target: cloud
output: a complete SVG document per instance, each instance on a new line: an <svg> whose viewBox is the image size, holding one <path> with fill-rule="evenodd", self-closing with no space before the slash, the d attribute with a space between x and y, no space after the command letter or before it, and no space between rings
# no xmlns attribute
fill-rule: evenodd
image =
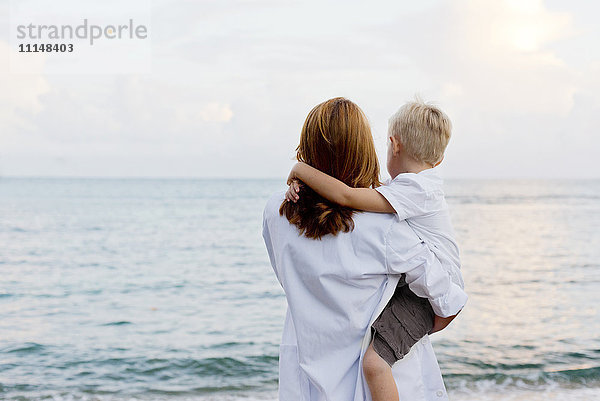
<svg viewBox="0 0 600 401"><path fill-rule="evenodd" d="M442 106L452 118L455 130L444 165L448 176L557 176L588 170L591 150L600 146L595 134L599 112L599 49L589 45L585 54L573 50L575 43L597 43L598 25L582 25L582 15L590 15L599 8L588 2L558 10L541 1L470 1L351 3L343 7L327 2L228 1L195 3L160 0L155 5L152 27L153 49L153 74L93 75L34 75L26 79L6 72L0 73L0 82L11 90L1 93L3 136L0 157L5 174L103 175L284 176L291 162L304 118L313 105L333 96L346 96L360 104L370 118L379 154L384 158L387 118L416 92Z"/></svg>
<svg viewBox="0 0 600 401"><path fill-rule="evenodd" d="M443 2L439 7L409 18L402 19L396 23L373 32L374 36L385 38L392 52L405 54L416 69L425 72L430 82L436 83L438 88L432 88L436 96L443 95L442 101L469 103L475 102L478 110L495 113L567 113L572 104L572 97L575 90L575 75L564 60L547 48L548 43L572 36L574 31L570 13L549 11L541 1L534 0L489 2L472 0L457 0L450 2Z"/></svg>
<svg viewBox="0 0 600 401"><path fill-rule="evenodd" d="M440 6L372 32L373 37L385 38L392 51L407 55L415 70L424 72L429 83L419 82L426 98L437 100L451 115L455 128L444 166L449 176L479 176L524 177L528 176L567 177L576 169L589 177L590 160L586 155L589 150L575 139L585 135L588 145L600 147L600 142L589 127L572 133L581 123L574 120L576 115L589 122L593 114L585 117L579 109L585 107L582 99L598 99L598 86L589 82L589 75L554 48L554 43L567 43L581 35L581 29L575 25L574 11L554 11L541 1L493 1L456 0L451 2L443 2ZM598 50L589 54L599 60Z"/></svg>
<svg viewBox="0 0 600 401"><path fill-rule="evenodd" d="M50 87L46 79L41 73L44 67L45 60L43 56L32 61L25 58L28 56L12 52L8 44L0 39L0 65L8 68L9 64L14 71L19 71L22 65L27 64L31 74L9 74L8 70L0 71L0 85L3 89L0 93L0 120L3 126L2 130L5 134L12 133L18 130L31 130L36 128L31 123L31 117L40 112L44 106L42 96L50 91ZM11 53L15 56L9 60Z"/></svg>
<svg viewBox="0 0 600 401"><path fill-rule="evenodd" d="M229 105L212 102L199 109L199 114L202 119L207 122L225 122L229 121L233 117L233 113Z"/></svg>

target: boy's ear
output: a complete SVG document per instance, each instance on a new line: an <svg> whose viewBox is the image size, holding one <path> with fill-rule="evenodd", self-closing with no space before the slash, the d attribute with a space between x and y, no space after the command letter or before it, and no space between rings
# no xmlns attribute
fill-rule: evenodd
<svg viewBox="0 0 600 401"><path fill-rule="evenodd" d="M394 136L390 136L389 138L390 140L393 152L394 156L395 155L399 154L402 149L402 145L400 141Z"/></svg>
<svg viewBox="0 0 600 401"><path fill-rule="evenodd" d="M441 164L444 159L444 156L442 156L442 158L432 167L436 167Z"/></svg>

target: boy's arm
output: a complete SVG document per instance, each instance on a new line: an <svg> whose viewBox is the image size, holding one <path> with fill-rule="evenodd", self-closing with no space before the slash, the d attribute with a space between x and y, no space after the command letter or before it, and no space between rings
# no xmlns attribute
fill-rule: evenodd
<svg viewBox="0 0 600 401"><path fill-rule="evenodd" d="M442 317L435 315L434 316L434 324L431 330L428 334L432 334L438 332L442 330L449 325L452 321L460 312L460 310L457 314L449 317Z"/></svg>
<svg viewBox="0 0 600 401"><path fill-rule="evenodd" d="M464 290L452 281L439 260L424 242L410 246L411 242L414 243L414 238L407 237L407 230L403 230L400 225L391 229L386 237L386 253L385 257L388 270L388 274L405 274L406 281L411 291L417 296L428 299L436 315L441 318L454 317L464 306L468 298ZM443 328L449 321L437 319L434 328L437 330Z"/></svg>
<svg viewBox="0 0 600 401"><path fill-rule="evenodd" d="M359 210L374 212L394 213L395 211L385 197L374 189L370 188L354 188L350 187L341 181L322 172L312 167L305 163L299 162L294 165L288 178L288 186L295 180L300 180L311 188L320 195L329 200L342 206L349 207ZM297 187L291 186L297 191Z"/></svg>

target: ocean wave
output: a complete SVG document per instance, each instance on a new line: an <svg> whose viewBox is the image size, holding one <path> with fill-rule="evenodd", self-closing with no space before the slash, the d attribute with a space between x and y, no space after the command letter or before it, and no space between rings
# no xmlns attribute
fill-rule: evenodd
<svg viewBox="0 0 600 401"><path fill-rule="evenodd" d="M177 397L238 391L254 391L264 388L272 389L277 385L277 355L261 355L233 357L190 358L131 357L117 355L127 353L127 349L117 353L111 351L112 357L87 359L83 358L67 360L55 358L55 365L51 367L39 368L33 365L23 366L18 363L19 359L15 357L0 366L0 372L10 377L12 372L19 372L26 368L31 374L4 384L0 389L1 399L9 399L14 396L21 400L29 399L35 394L39 394L42 399L55 399L57 394L70 395L78 399L85 399L84 395L113 395L126 394L131 397L154 398L159 396ZM62 350L33 343L27 343L2 350L7 355L17 353L30 353L44 351L43 360L51 350L54 355ZM224 344L225 348L235 346Z"/></svg>
<svg viewBox="0 0 600 401"><path fill-rule="evenodd" d="M572 387L573 386L595 386L600 387L600 366L596 366L590 367L583 367L549 371L531 369L519 374L511 374L504 370L497 373L490 373L477 375L469 374L445 374L444 377L449 388L463 391L468 390L480 389L484 387L509 388L533 388L541 390L558 386Z"/></svg>
<svg viewBox="0 0 600 401"><path fill-rule="evenodd" d="M449 391L449 398L453 401L588 401L600 399L600 387L581 387L573 388L556 386L544 388L501 388L492 385L479 388L481 389L466 391ZM76 394L64 392L30 397L19 396L12 398L2 398L8 401L134 401L278 401L276 390L269 391L239 392L204 394L177 396L146 394L130 395L96 394Z"/></svg>
<svg viewBox="0 0 600 401"><path fill-rule="evenodd" d="M594 386L579 387L565 386L561 386L556 383L548 383L548 385L541 387L533 387L521 386L517 383L513 386L505 387L492 383L480 382L478 389L465 389L449 391L449 396L452 401L588 401L600 399L600 387Z"/></svg>
<svg viewBox="0 0 600 401"><path fill-rule="evenodd" d="M452 196L446 196L447 200L452 204L483 204L487 205L506 204L521 204L544 203L563 203L567 201L578 203L594 202L600 200L600 196L594 195L583 195L579 194L571 195L527 195L507 196L489 195L491 196L472 195L462 196L458 195Z"/></svg>
<svg viewBox="0 0 600 401"><path fill-rule="evenodd" d="M102 326L118 326L134 324L132 322L128 321L113 321L115 322L110 322L102 324Z"/></svg>
<svg viewBox="0 0 600 401"><path fill-rule="evenodd" d="M0 353L36 353L45 349L44 345L32 342L23 343L9 346L0 349Z"/></svg>

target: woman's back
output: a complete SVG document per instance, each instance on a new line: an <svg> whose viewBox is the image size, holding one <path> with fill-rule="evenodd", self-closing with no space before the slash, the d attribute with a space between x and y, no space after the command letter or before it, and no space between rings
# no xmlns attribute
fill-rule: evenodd
<svg viewBox="0 0 600 401"><path fill-rule="evenodd" d="M357 213L354 217L354 231L325 236L320 240L310 239L300 234L298 229L277 212L283 198L282 193L271 197L265 209L263 234L274 270L286 294L289 317L293 323L285 326L280 358L283 362L297 357L302 374L306 375L304 383L287 383L286 380L298 380L298 375L286 376L285 372L280 373L280 389L303 388L311 393L310 398L296 398L315 400L352 400L358 375L361 344L386 287L388 270L386 266L386 237L395 223L400 231L405 229L408 235L403 242L407 249L420 243L405 222L398 222L393 214ZM333 398L313 398L317 394ZM280 399L293 399L291 394L286 397L282 395Z"/></svg>

